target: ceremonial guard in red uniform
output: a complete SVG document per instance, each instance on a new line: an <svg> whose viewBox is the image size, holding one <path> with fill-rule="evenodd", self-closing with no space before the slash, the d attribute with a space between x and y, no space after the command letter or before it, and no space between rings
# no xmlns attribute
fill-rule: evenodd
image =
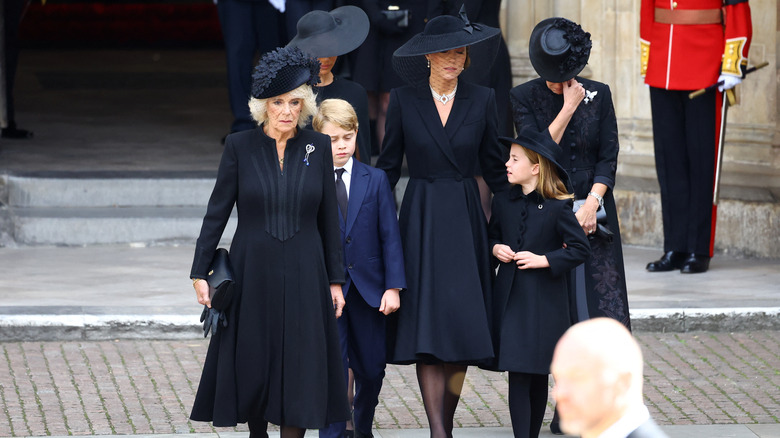
<svg viewBox="0 0 780 438"><path fill-rule="evenodd" d="M656 166L661 193L664 235L664 256L646 266L649 272L679 270L684 273L706 272L713 253L716 213L713 203L714 177L723 92L740 83L745 71L752 30L748 0L642 0L640 31L642 60L641 65L646 84L650 86ZM719 88L694 99L689 99L688 94L695 90L705 88L721 81Z"/></svg>

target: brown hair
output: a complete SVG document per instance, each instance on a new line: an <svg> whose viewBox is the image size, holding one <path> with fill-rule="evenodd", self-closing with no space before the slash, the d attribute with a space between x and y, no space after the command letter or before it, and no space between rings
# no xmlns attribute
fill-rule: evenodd
<svg viewBox="0 0 780 438"><path fill-rule="evenodd" d="M539 164L539 172L536 190L546 199L557 199L561 200L574 198L572 194L569 194L565 185L558 174L557 167L549 160L538 153L528 148L521 146L525 154L532 164Z"/></svg>

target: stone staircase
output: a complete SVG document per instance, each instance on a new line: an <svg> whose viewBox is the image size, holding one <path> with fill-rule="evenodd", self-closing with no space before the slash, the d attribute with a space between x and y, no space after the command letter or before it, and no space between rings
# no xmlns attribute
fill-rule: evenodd
<svg viewBox="0 0 780 438"><path fill-rule="evenodd" d="M201 175L172 175L127 174L120 176L97 173L70 173L58 175L30 176L0 176L0 201L3 205L0 215L0 232L7 244L26 245L54 245L75 246L124 243L155 244L186 242L191 243L197 238L209 196L214 184L214 177ZM236 220L234 216L229 222L224 234L229 239L235 230Z"/></svg>

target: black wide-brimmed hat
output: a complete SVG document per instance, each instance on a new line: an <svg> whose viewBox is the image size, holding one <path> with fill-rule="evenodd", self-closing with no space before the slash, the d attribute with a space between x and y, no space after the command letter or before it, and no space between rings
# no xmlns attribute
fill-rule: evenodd
<svg viewBox="0 0 780 438"><path fill-rule="evenodd" d="M565 18L553 17L544 20L537 24L532 32L529 43L529 57L536 72L546 81L558 83L567 81L575 77L584 68L588 61L592 45L589 33L582 30L581 26Z"/></svg>
<svg viewBox="0 0 780 438"><path fill-rule="evenodd" d="M513 143L536 152L551 162L552 165L556 167L558 174L564 185L568 187L569 182L569 178L565 169L558 163L557 158L563 151L560 147L550 136L549 131L545 130L541 132L531 128L523 128L518 133L516 138L506 137L499 137L500 141L510 149Z"/></svg>
<svg viewBox="0 0 780 438"><path fill-rule="evenodd" d="M253 72L251 92L252 98L263 99L278 96L293 90L304 84L315 85L319 82L319 71L320 65L319 61L295 47L284 47L267 53L260 58Z"/></svg>
<svg viewBox="0 0 780 438"><path fill-rule="evenodd" d="M465 8L461 8L459 16L444 15L433 18L426 25L423 32L416 35L395 51L393 55L393 67L397 74L410 84L418 84L426 82L430 73L426 59L423 55L451 50L468 46L471 63L469 70L474 69L480 72L469 73L472 80L477 80L483 75L489 72L495 58L499 45L500 29L477 23L471 23L466 15Z"/></svg>
<svg viewBox="0 0 780 438"><path fill-rule="evenodd" d="M330 12L319 10L314 10L301 17L297 23L297 35L288 43L287 47L297 47L317 58L321 58L344 55L354 50L362 44L368 34L370 25L368 17L363 10L355 6L348 5L334 9Z"/></svg>

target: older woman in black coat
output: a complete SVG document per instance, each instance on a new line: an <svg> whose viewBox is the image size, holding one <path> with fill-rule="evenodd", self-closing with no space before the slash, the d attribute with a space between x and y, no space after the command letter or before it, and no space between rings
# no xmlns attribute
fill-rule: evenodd
<svg viewBox="0 0 780 438"><path fill-rule="evenodd" d="M402 237L408 287L401 295L401 307L394 326L388 327L388 361L403 364L415 363L432 436L437 438L451 436L454 416L467 366L490 360L493 354L489 329L488 301L490 294L491 274L485 217L482 210L475 175L480 164L483 176L494 191L503 189L506 183L501 147L497 137L497 114L493 90L457 79L471 57L472 68L489 68L498 40L499 30L451 16L440 16L429 21L423 31L394 53L394 68L413 85L394 89L391 93L384 144L377 166L387 172L391 185L395 186L400 177L405 155L410 178L401 207L399 223Z"/></svg>
<svg viewBox="0 0 780 438"><path fill-rule="evenodd" d="M238 225L229 251L235 273L236 295L227 311L228 328L221 327L211 339L191 418L197 421L212 421L215 426L232 426L239 422L249 422L250 436L266 436L267 422L281 425L281 437L301 437L307 428L317 428L349 418L336 321L344 304L341 287L344 281L330 138L302 127L316 109L310 85L317 81L319 63L298 49L279 49L264 55L255 69L250 110L259 125L256 129L232 134L227 137L217 179L197 243L191 273L200 304L210 305L208 285L205 280L211 259L235 204L238 212Z"/></svg>

